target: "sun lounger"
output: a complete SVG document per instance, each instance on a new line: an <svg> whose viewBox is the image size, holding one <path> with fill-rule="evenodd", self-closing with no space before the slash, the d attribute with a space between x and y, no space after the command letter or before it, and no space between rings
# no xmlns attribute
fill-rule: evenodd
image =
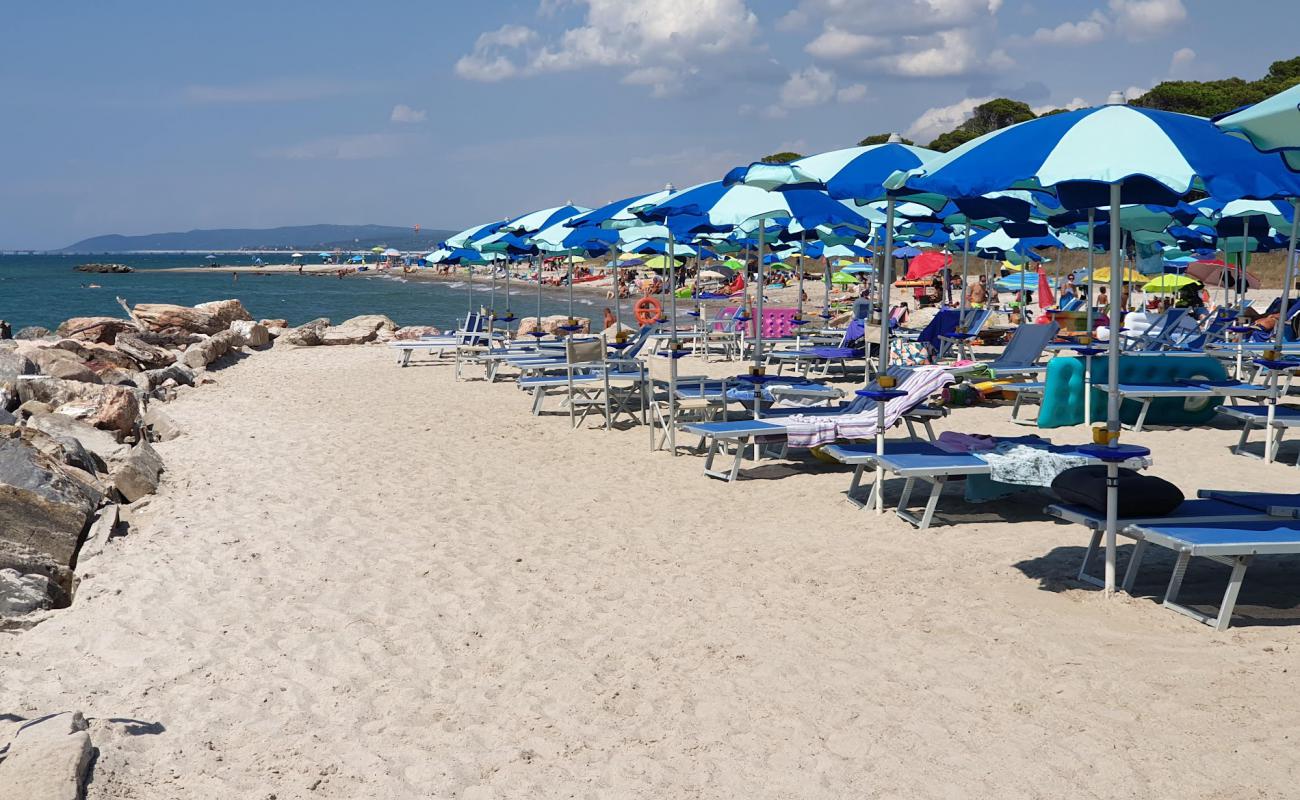
<svg viewBox="0 0 1300 800"><path fill-rule="evenodd" d="M1143 543L1167 548L1177 553L1177 560L1163 600L1165 606L1221 631L1229 627L1235 604L1247 569L1257 555L1300 555L1300 521L1292 519L1261 520L1206 523L1176 523L1160 522L1130 526L1126 531L1127 535L1140 537ZM1178 597L1189 562L1194 557L1201 557L1232 567L1228 584L1216 614L1206 614L1178 603Z"/></svg>
<svg viewBox="0 0 1300 800"><path fill-rule="evenodd" d="M1001 355L992 361L975 363L953 369L958 373L974 371L982 367L987 369L995 377L1045 371L1046 365L1040 362L1045 351L1059 331L1059 326L1055 322L1045 324L1028 324L1017 327Z"/></svg>
<svg viewBox="0 0 1300 800"><path fill-rule="evenodd" d="M1268 518L1267 512L1253 509L1244 505L1210 497L1202 499L1186 500L1175 510L1167 514L1149 517L1120 518L1116 531L1136 541L1134 553L1130 559L1121 586L1124 591L1130 591L1137 574L1145 544L1138 533L1130 530L1130 526L1170 523L1184 524L1229 522ZM1100 549L1106 525L1106 514L1093 509L1069 504L1053 504L1044 508L1047 514L1065 521L1083 525L1091 530L1091 537L1077 576L1079 580L1098 586L1104 586L1104 581L1090 574L1089 570Z"/></svg>
<svg viewBox="0 0 1300 800"><path fill-rule="evenodd" d="M1206 499L1212 499L1233 504L1249 509L1265 513L1273 517L1289 517L1300 518L1300 494L1254 492L1222 490L1199 490L1198 497Z"/></svg>
<svg viewBox="0 0 1300 800"><path fill-rule="evenodd" d="M1218 409L1220 414L1241 422L1243 427L1238 443L1233 449L1234 454L1254 456L1244 450L1251 432L1256 427L1264 428L1266 435L1265 443L1266 457L1277 452L1287 429L1300 426L1300 409L1293 406L1273 404L1260 405L1249 405L1223 406ZM1300 468L1300 458L1296 465Z"/></svg>
<svg viewBox="0 0 1300 800"><path fill-rule="evenodd" d="M1141 407L1137 418L1132 426L1125 426L1136 432L1141 432L1152 404L1155 400L1167 398L1212 398L1216 396L1213 390L1203 385L1187 384L1130 384L1120 383L1116 388L1123 399L1138 401Z"/></svg>

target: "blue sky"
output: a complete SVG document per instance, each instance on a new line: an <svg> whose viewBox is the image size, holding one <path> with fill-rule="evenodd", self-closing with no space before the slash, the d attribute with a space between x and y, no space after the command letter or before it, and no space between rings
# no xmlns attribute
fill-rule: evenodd
<svg viewBox="0 0 1300 800"><path fill-rule="evenodd" d="M20 3L7 8L0 88L8 113L0 138L0 248L57 248L89 235L336 222L455 228L569 201L592 206L636 192L718 178L730 167L785 148L807 153L851 145L867 134L900 130L924 141L955 124L981 99L1005 94L1042 107L1101 103L1112 89L1139 91L1167 78L1258 77L1271 61L1300 54L1291 25L1277 24L1293 0L1104 0L1066 3L1052 0L484 0L476 2L157 2L124 0L116 3Z"/></svg>

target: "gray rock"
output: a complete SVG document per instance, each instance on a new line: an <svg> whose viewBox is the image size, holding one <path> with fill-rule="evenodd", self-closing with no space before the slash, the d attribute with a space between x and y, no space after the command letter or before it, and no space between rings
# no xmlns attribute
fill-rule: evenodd
<svg viewBox="0 0 1300 800"><path fill-rule="evenodd" d="M366 343L376 340L381 332L391 333L397 330L396 324L385 315L363 315L346 320L338 325L327 328L321 336L321 343L325 345L348 345Z"/></svg>
<svg viewBox="0 0 1300 800"><path fill-rule="evenodd" d="M93 751L87 723L80 711L56 714L25 724L10 743L8 755L0 765L0 797L27 800L81 800Z"/></svg>
<svg viewBox="0 0 1300 800"><path fill-rule="evenodd" d="M181 364L174 364L165 368L146 371L142 373L145 383L140 387L146 391L151 392L163 385L169 380L173 381L176 385L194 386L195 375L193 371Z"/></svg>
<svg viewBox="0 0 1300 800"><path fill-rule="evenodd" d="M51 332L46 328L38 326L28 326L19 330L14 334L14 338L18 340L33 340L46 338L51 336Z"/></svg>
<svg viewBox="0 0 1300 800"><path fill-rule="evenodd" d="M27 427L46 433L58 441L73 440L95 457L89 462L96 472L107 470L107 465L115 462L123 457L130 448L126 445L119 443L112 432L99 429L81 421L61 414L49 413L38 413L31 416L26 423ZM82 464L73 464L86 469Z"/></svg>
<svg viewBox="0 0 1300 800"><path fill-rule="evenodd" d="M18 430L10 428L0 440L0 541L6 541L26 550L47 555L56 564L71 566L81 535L102 498L99 492L68 475L55 458L38 450L22 438Z"/></svg>
<svg viewBox="0 0 1300 800"><path fill-rule="evenodd" d="M175 362L176 354L172 351L162 346L145 341L141 336L123 333L117 336L115 346L119 351L133 359L146 369L154 369L163 368Z"/></svg>
<svg viewBox="0 0 1300 800"><path fill-rule="evenodd" d="M17 422L17 417L12 413L0 406L0 425L15 425Z"/></svg>
<svg viewBox="0 0 1300 800"><path fill-rule="evenodd" d="M329 328L330 322L328 318L318 318L286 332L280 339L291 345L302 346L316 346L321 344L324 332Z"/></svg>
<svg viewBox="0 0 1300 800"><path fill-rule="evenodd" d="M243 341L239 334L231 330L223 330L213 335L204 341L190 346L181 357L181 362L192 369L200 369L215 361L232 350L242 346Z"/></svg>
<svg viewBox="0 0 1300 800"><path fill-rule="evenodd" d="M53 408L50 404L35 400L29 400L21 403L15 412L20 417L28 417L37 414L53 412Z"/></svg>
<svg viewBox="0 0 1300 800"><path fill-rule="evenodd" d="M88 559L102 554L108 542L115 534L120 519L119 508L116 504L109 504L99 511L88 530L78 556L78 565Z"/></svg>
<svg viewBox="0 0 1300 800"><path fill-rule="evenodd" d="M53 607L55 588L46 576L37 574L24 574L15 569L0 569L0 617L15 616Z"/></svg>
<svg viewBox="0 0 1300 800"><path fill-rule="evenodd" d="M129 504L156 491L164 465L160 456L147 442L142 442L130 450L113 471L112 476L113 485L119 495Z"/></svg>
<svg viewBox="0 0 1300 800"><path fill-rule="evenodd" d="M79 355L71 350L56 346L47 348L40 348L31 351L31 360L35 362L41 374L60 379L90 383L101 383L99 377L87 366Z"/></svg>
<svg viewBox="0 0 1300 800"><path fill-rule="evenodd" d="M151 404L145 411L143 419L144 424L151 432L153 441L170 441L182 435L183 431L175 421L155 404Z"/></svg>
<svg viewBox="0 0 1300 800"><path fill-rule="evenodd" d="M35 400L52 405L55 411L87 422L97 427L118 432L120 436L133 433L139 421L143 392L130 386L96 385L41 376L21 381L19 385L19 396L24 402Z"/></svg>
<svg viewBox="0 0 1300 800"><path fill-rule="evenodd" d="M13 352L0 352L0 383L15 383L19 375L26 375L37 374L37 367L31 360L24 356Z"/></svg>
<svg viewBox="0 0 1300 800"><path fill-rule="evenodd" d="M97 374L101 383L108 385L113 385L133 387L138 387L137 378L137 373L133 371L114 366L111 366L100 370Z"/></svg>
<svg viewBox="0 0 1300 800"><path fill-rule="evenodd" d="M266 327L260 323L249 320L238 320L231 323L230 330L238 334L242 339L245 345L254 348L261 348L270 344L270 336Z"/></svg>

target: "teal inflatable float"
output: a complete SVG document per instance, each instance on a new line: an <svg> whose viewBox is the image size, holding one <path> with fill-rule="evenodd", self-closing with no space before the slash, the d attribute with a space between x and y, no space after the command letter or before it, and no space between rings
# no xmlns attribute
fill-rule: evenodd
<svg viewBox="0 0 1300 800"><path fill-rule="evenodd" d="M1217 359L1208 356L1143 355L1120 357L1119 371L1120 383L1170 385L1196 380L1225 381L1228 377L1225 368ZM1039 428L1055 428L1082 424L1084 415L1083 378L1085 359L1076 357L1056 357L1048 363L1043 400L1038 422ZM1145 425L1193 426L1204 424L1215 416L1215 410L1222 402L1222 398L1191 397L1157 399L1152 403ZM1105 389L1094 389L1091 404L1092 421L1105 421L1107 408ZM1092 384L1104 387L1107 380L1107 357L1093 357L1092 362ZM1139 402L1126 399L1121 408L1121 420L1126 424L1134 423L1140 410Z"/></svg>

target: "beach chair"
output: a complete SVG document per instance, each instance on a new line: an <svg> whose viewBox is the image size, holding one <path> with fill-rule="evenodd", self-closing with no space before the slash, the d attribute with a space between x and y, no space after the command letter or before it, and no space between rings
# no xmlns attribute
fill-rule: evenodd
<svg viewBox="0 0 1300 800"><path fill-rule="evenodd" d="M988 307L969 309L957 330L949 335L939 335L940 345L936 354L936 360L941 360L950 356L955 346L958 358L968 357L968 348L971 341L979 337L988 321L993 315L993 309Z"/></svg>
<svg viewBox="0 0 1300 800"><path fill-rule="evenodd" d="M766 363L770 365L774 363L777 367L776 375L781 375L786 365L790 365L802 375L809 377L813 366L820 365L822 369L820 377L828 377L832 365L838 365L845 377L849 376L847 363L849 359L864 357L865 349L850 347L852 343L863 338L865 329L864 320L856 319L851 321L844 331L838 343L828 347L808 347L793 349L769 351L766 355Z"/></svg>
<svg viewBox="0 0 1300 800"><path fill-rule="evenodd" d="M994 378L1005 376L1040 372L1046 369L1046 365L1040 362L1045 351L1059 331L1059 325L1054 322L1042 324L1027 324L1018 326L1001 354L995 360L952 368L958 374L975 371L985 367Z"/></svg>
<svg viewBox="0 0 1300 800"><path fill-rule="evenodd" d="M576 429L593 409L602 412L606 432L611 429L619 415L626 414L635 423L637 410L644 414L645 376L639 363L622 361L617 363L609 357L606 340L602 336L590 339L566 338L566 354L565 373L569 414L572 427ZM642 400L639 409L634 409L630 403L638 397Z"/></svg>
<svg viewBox="0 0 1300 800"><path fill-rule="evenodd" d="M1255 456L1244 450L1251 433L1257 426L1265 431L1265 460L1270 461L1274 460L1286 431L1292 428L1300 427L1300 408L1272 403L1256 405L1221 406L1218 410L1220 414L1242 424L1241 436L1233 449L1233 454ZM1300 469L1300 457L1295 465Z"/></svg>
<svg viewBox="0 0 1300 800"><path fill-rule="evenodd" d="M1173 523L1164 521L1133 525L1125 529L1127 535L1140 538L1142 544L1163 547L1176 552L1177 559L1163 598L1164 606L1221 631L1229 628L1235 606L1246 571L1257 555L1300 555L1300 520L1281 518L1259 520ZM1226 589L1216 614L1206 614L1177 602L1189 561L1195 557L1205 558L1230 567L1231 571ZM1136 552L1134 561L1141 557Z"/></svg>
<svg viewBox="0 0 1300 800"><path fill-rule="evenodd" d="M746 453L753 446L756 459L776 445L775 456L782 457L789 451L792 431L796 438L795 447L809 447L825 444L818 438L868 438L874 436L879 415L874 401L861 396L837 408L815 408L769 409L761 419L687 424L681 428L688 433L701 436L708 444L704 467L704 475L732 482L737 479ZM906 424L910 438L917 438L916 425L923 426L929 439L934 439L932 421L947 414L947 410L928 406L925 400L953 379L945 371L934 368L894 367L889 372L898 380L898 388L909 393L886 403L885 425ZM733 454L733 461L727 470L714 469L716 456L729 451Z"/></svg>
<svg viewBox="0 0 1300 800"><path fill-rule="evenodd" d="M645 360L648 380L647 394L650 406L651 450L661 450L667 445L676 456L676 432L685 423L711 421L720 417L725 421L727 416L728 396L728 381L699 376L682 376L677 374L677 359L669 355L650 354ZM702 437L696 451L702 453L705 443Z"/></svg>
<svg viewBox="0 0 1300 800"><path fill-rule="evenodd" d="M389 342L389 347L397 351L399 355L398 364L402 367L408 366L412 352L427 351L439 359L448 353L456 354L457 348L474 345L488 345L498 334L489 330L490 317L477 313L469 313L463 327L451 333L411 340Z"/></svg>

